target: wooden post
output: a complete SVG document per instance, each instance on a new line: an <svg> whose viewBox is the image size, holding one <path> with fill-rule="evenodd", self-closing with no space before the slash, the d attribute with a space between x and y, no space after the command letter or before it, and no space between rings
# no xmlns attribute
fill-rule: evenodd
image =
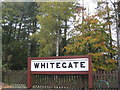
<svg viewBox="0 0 120 90"><path fill-rule="evenodd" d="M88 86L89 90L92 90L93 85L92 84L92 59L91 61L92 57L90 55L89 57L89 68L88 81Z"/></svg>
<svg viewBox="0 0 120 90"><path fill-rule="evenodd" d="M31 60L29 56L28 58L28 62L27 75L27 88L32 88L32 82L31 69Z"/></svg>

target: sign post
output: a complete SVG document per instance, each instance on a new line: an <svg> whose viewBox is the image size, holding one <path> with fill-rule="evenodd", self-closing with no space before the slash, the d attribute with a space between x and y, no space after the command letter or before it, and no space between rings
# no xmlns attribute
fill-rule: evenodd
<svg viewBox="0 0 120 90"><path fill-rule="evenodd" d="M28 75L27 84L27 88L32 88L32 74L87 74L88 76L88 88L92 88L92 72L91 57L90 55L86 55L82 56L65 56L49 57L28 57L28 68L27 77Z"/></svg>

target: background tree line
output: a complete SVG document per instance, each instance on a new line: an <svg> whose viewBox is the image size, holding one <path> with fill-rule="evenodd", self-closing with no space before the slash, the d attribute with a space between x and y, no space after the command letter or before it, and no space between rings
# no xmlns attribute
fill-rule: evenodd
<svg viewBox="0 0 120 90"><path fill-rule="evenodd" d="M117 67L117 54L118 50L114 40L112 36L113 26L115 23L115 19L116 19L114 10L112 9L115 7L110 7L108 3L98 3L99 7L98 6L97 11L95 14L91 15L88 14L84 7L79 4L64 2L60 3L56 2L50 2L46 3L42 2L18 2L14 3L10 2L6 2L2 3L2 31L3 37L2 35L3 53L3 69L10 69L15 70L26 69L27 65L27 58L28 56L33 57L58 56L69 55L92 55L93 57L93 64L94 70L109 70L116 69ZM76 19L76 15L80 17L82 18L80 20Z"/></svg>

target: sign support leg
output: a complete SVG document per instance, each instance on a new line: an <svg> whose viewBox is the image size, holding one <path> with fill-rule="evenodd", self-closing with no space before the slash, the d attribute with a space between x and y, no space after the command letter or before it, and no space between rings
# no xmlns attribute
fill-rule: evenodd
<svg viewBox="0 0 120 90"><path fill-rule="evenodd" d="M27 79L27 88L32 88L32 85L31 80L32 82L31 78L31 74L28 72L29 73Z"/></svg>
<svg viewBox="0 0 120 90"><path fill-rule="evenodd" d="M92 79L92 57L90 55L89 60L89 70L88 79L88 83L89 87L88 85L89 90L92 90L93 87L92 82L93 84Z"/></svg>
<svg viewBox="0 0 120 90"><path fill-rule="evenodd" d="M27 88L30 88L28 89L32 88L32 77L30 69L31 71L31 60L29 56L28 58L28 64L27 77Z"/></svg>
<svg viewBox="0 0 120 90"><path fill-rule="evenodd" d="M89 73L88 77L88 81L89 87L88 85L89 90L92 90L92 73Z"/></svg>

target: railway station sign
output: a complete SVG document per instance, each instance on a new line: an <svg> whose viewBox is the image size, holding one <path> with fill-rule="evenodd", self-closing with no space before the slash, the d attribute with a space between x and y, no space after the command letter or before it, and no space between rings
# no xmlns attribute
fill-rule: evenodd
<svg viewBox="0 0 120 90"><path fill-rule="evenodd" d="M49 57L28 57L28 61L27 65L28 63L27 67L28 65L27 74L27 88L32 88L32 74L66 74L64 75L71 74L78 74L76 75L83 74L87 74L88 76L88 87L91 88L92 88L92 67L91 63L92 65L91 60L92 62L91 58L92 59L90 55L83 55L79 56L65 56Z"/></svg>
<svg viewBox="0 0 120 90"><path fill-rule="evenodd" d="M41 60L31 60L31 71L88 71L89 69L88 58L75 58L71 59L55 59Z"/></svg>

